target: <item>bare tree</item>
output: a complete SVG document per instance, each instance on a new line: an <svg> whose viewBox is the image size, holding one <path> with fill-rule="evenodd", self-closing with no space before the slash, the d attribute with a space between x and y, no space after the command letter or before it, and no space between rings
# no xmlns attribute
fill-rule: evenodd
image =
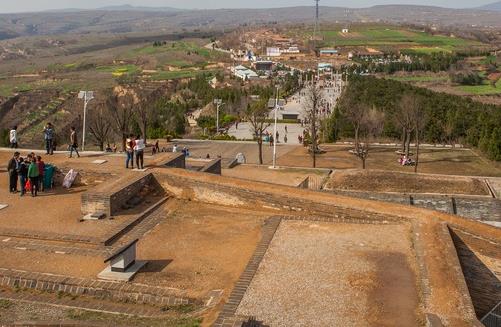
<svg viewBox="0 0 501 327"><path fill-rule="evenodd" d="M134 102L135 100L133 96L123 88L118 87L114 90L108 92L106 99L106 104L109 110L112 127L116 134L120 135L122 143L122 150L125 151L127 137L130 132L130 126L133 118Z"/></svg>
<svg viewBox="0 0 501 327"><path fill-rule="evenodd" d="M262 149L263 137L264 133L270 124L267 120L268 115L267 102L263 100L261 100L248 106L246 111L245 116L251 125L251 131L254 136L256 140L258 145L259 159L259 164L263 164L263 158Z"/></svg>
<svg viewBox="0 0 501 327"><path fill-rule="evenodd" d="M311 146L309 150L312 157L312 165L314 169L316 166L316 155L319 150L318 145L318 133L320 129L320 122L319 118L320 106L323 99L323 94L321 89L316 83L310 83L306 88L306 97L303 105L307 120L310 138Z"/></svg>
<svg viewBox="0 0 501 327"><path fill-rule="evenodd" d="M362 162L362 168L365 169L366 167L366 160L369 155L370 146L370 142L381 135L384 125L384 113L372 108L367 111L360 123L360 131L362 142L361 141L357 149L355 149L355 154Z"/></svg>
<svg viewBox="0 0 501 327"><path fill-rule="evenodd" d="M402 129L403 134L402 143L402 150L406 157L409 157L411 137L413 132L415 128L415 116L414 112L417 105L417 99L416 95L404 94L401 99L398 107L398 111L394 117L396 122Z"/></svg>
<svg viewBox="0 0 501 327"><path fill-rule="evenodd" d="M412 108L415 134L416 144L416 156L414 170L416 174L418 170L419 159L420 141L420 136L423 130L427 120L427 116L424 107L420 98L416 97Z"/></svg>
<svg viewBox="0 0 501 327"><path fill-rule="evenodd" d="M147 137L147 131L148 125L151 121L155 111L157 107L157 103L161 96L158 89L154 91L142 90L137 92L133 91L130 92L134 100L134 116L137 123L140 129L144 140L146 141Z"/></svg>
<svg viewBox="0 0 501 327"><path fill-rule="evenodd" d="M355 92L346 91L340 101L340 106L343 114L346 118L353 126L354 130L355 146L355 152L358 153L360 144L360 130L365 117L370 109L370 107L364 103L360 101L360 95Z"/></svg>
<svg viewBox="0 0 501 327"><path fill-rule="evenodd" d="M108 141L112 128L109 118L109 113L108 108L105 103L99 103L97 107L92 112L89 118L89 132L102 152L104 149L104 143Z"/></svg>

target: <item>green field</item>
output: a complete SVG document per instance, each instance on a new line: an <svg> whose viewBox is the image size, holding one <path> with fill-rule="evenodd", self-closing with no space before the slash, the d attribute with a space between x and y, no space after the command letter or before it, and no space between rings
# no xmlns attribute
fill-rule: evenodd
<svg viewBox="0 0 501 327"><path fill-rule="evenodd" d="M450 77L444 76L433 76L429 75L419 76L396 76L390 75L386 77L384 78L386 78L403 82L441 82L448 81Z"/></svg>
<svg viewBox="0 0 501 327"><path fill-rule="evenodd" d="M350 32L345 34L341 33L341 27L337 27L330 29L325 29L320 32L322 36L326 46L348 47L353 46L359 46L379 48L384 47L397 47L400 49L405 49L411 52L420 53L449 52L475 46L484 46L482 43L469 40L441 35L433 35L423 32L397 27L381 25L359 25L350 28Z"/></svg>
<svg viewBox="0 0 501 327"><path fill-rule="evenodd" d="M467 86L461 85L463 86L456 86L456 88L464 92L475 95L490 95L501 94L501 79L496 82L496 87L491 86L488 82L482 85Z"/></svg>

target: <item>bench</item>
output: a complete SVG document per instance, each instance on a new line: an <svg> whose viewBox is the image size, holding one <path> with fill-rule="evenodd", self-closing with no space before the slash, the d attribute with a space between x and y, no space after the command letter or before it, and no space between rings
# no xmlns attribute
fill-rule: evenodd
<svg viewBox="0 0 501 327"><path fill-rule="evenodd" d="M136 246L139 239L135 239L120 248L103 261L109 265L98 275L98 278L106 280L123 281L130 281L139 270L147 264L147 261L142 261L136 260Z"/></svg>

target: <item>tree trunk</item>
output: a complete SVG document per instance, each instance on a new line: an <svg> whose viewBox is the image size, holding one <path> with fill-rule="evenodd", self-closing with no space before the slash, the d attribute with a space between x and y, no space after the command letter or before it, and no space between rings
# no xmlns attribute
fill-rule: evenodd
<svg viewBox="0 0 501 327"><path fill-rule="evenodd" d="M362 157L362 162L364 171L366 168L366 161L365 157Z"/></svg>
<svg viewBox="0 0 501 327"><path fill-rule="evenodd" d="M126 144L127 136L128 135L122 134L122 149L125 153L126 148Z"/></svg>
<svg viewBox="0 0 501 327"><path fill-rule="evenodd" d="M258 146L259 160L259 164L262 165L263 163L262 146L262 138L258 137Z"/></svg>
<svg viewBox="0 0 501 327"><path fill-rule="evenodd" d="M411 131L407 130L406 133L406 142L405 155L408 159L410 150L411 136Z"/></svg>
<svg viewBox="0 0 501 327"><path fill-rule="evenodd" d="M143 123L143 139L146 145L147 135L147 122L146 119Z"/></svg>
<svg viewBox="0 0 501 327"><path fill-rule="evenodd" d="M359 151L359 128L357 125L355 128L355 150L357 154Z"/></svg>
<svg viewBox="0 0 501 327"><path fill-rule="evenodd" d="M402 153L405 153L406 151L406 142L407 136L405 128L403 128L402 135Z"/></svg>
<svg viewBox="0 0 501 327"><path fill-rule="evenodd" d="M419 149L420 145L419 134L419 129L416 128L416 157L414 171L416 174L418 170L419 156Z"/></svg>
<svg viewBox="0 0 501 327"><path fill-rule="evenodd" d="M99 143L99 147L100 151L104 151L104 142L102 141L100 142Z"/></svg>

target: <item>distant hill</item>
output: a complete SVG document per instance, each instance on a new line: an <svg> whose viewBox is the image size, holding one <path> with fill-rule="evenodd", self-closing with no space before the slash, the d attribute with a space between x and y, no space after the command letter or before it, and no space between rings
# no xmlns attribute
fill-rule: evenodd
<svg viewBox="0 0 501 327"><path fill-rule="evenodd" d="M497 11L501 11L501 1L500 1L498 2L497 2L489 4L476 8L476 9L483 10Z"/></svg>
<svg viewBox="0 0 501 327"><path fill-rule="evenodd" d="M132 11L153 12L159 12L157 11L166 12L176 12L183 11L183 9L181 9L170 7L152 7L138 6L134 6L127 4L123 5L121 5L109 6L101 7L95 10L116 11Z"/></svg>
<svg viewBox="0 0 501 327"><path fill-rule="evenodd" d="M265 9L225 9L203 10L184 10L167 7L159 8L124 5L100 8L95 10L68 10L32 13L0 14L0 40L24 36L90 33L119 33L168 31L172 33L188 29L193 30L208 31L260 24L312 24L314 17L314 6ZM343 22L369 22L397 24L435 25L444 27L451 26L501 26L501 12L472 9L454 9L438 7L403 5L382 5L368 8L346 8L321 6L320 18L322 23Z"/></svg>

